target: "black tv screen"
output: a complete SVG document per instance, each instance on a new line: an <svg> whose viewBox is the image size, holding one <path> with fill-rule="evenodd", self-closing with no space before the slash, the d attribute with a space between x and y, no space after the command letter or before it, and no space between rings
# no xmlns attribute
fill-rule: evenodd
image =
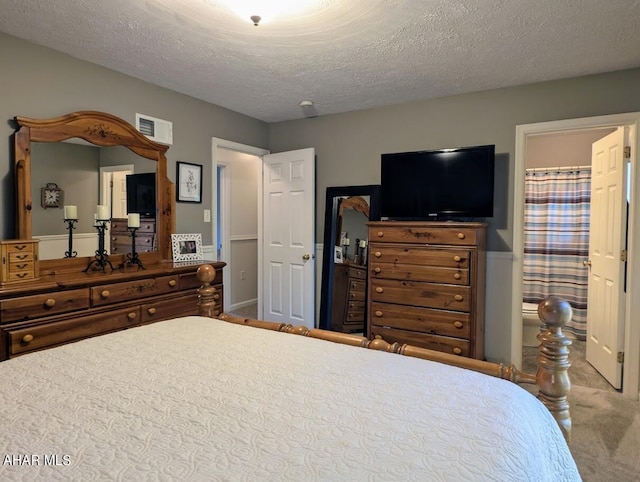
<svg viewBox="0 0 640 482"><path fill-rule="evenodd" d="M139 174L126 175L127 202L127 213L138 213L143 217L155 217L156 213L156 177L155 173L143 173Z"/></svg>
<svg viewBox="0 0 640 482"><path fill-rule="evenodd" d="M451 149L385 154L381 155L381 216L389 219L418 220L478 217L493 217L495 145L486 145Z"/></svg>

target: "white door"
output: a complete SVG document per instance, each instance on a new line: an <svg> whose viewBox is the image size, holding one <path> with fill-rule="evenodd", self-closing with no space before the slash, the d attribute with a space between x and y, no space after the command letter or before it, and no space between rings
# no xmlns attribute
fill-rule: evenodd
<svg viewBox="0 0 640 482"><path fill-rule="evenodd" d="M263 260L262 281L263 295L263 317L267 320L314 327L315 261L314 257L315 239L315 150L310 148L300 150L264 155L263 160Z"/></svg>
<svg viewBox="0 0 640 482"><path fill-rule="evenodd" d="M589 269L586 359L617 389L621 388L622 376L622 364L618 359L618 353L623 352L624 332L624 256L626 233L627 202L625 189L626 183L626 170L624 158L624 128L618 128L615 132L594 143L592 149L591 214L589 240Z"/></svg>
<svg viewBox="0 0 640 482"><path fill-rule="evenodd" d="M112 173L112 189L111 210L113 218L123 218L127 217L127 204L126 181L126 175L133 173L129 171L116 171Z"/></svg>

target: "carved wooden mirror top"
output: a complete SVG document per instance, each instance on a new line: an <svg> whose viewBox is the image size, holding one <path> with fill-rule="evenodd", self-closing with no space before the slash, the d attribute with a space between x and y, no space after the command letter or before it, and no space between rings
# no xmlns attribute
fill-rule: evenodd
<svg viewBox="0 0 640 482"><path fill-rule="evenodd" d="M19 239L32 239L32 199L31 176L32 169L31 156L31 142L58 142L73 138L79 138L97 146L124 146L140 156L157 162L156 177L156 213L157 252L148 255L166 259L171 259L171 233L175 232L175 220L173 215L175 208L174 184L167 178L167 160L165 155L168 146L149 140L126 121L110 114L92 111L81 111L50 119L35 119L19 116L14 118L18 128L14 135L15 149L14 153L16 189L16 234Z"/></svg>

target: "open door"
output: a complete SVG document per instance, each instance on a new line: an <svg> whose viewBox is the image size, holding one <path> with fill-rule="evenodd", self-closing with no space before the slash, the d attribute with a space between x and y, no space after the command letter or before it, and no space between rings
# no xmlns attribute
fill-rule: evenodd
<svg viewBox="0 0 640 482"><path fill-rule="evenodd" d="M624 279L627 208L626 185L626 168L624 158L624 127L619 129L594 143L592 149L591 220L590 224L588 301L586 357L588 362L609 381L614 388L620 389L622 385L625 304Z"/></svg>
<svg viewBox="0 0 640 482"><path fill-rule="evenodd" d="M311 148L265 155L263 161L263 265L262 274L263 306L263 317L267 320L314 327L315 269L315 150Z"/></svg>

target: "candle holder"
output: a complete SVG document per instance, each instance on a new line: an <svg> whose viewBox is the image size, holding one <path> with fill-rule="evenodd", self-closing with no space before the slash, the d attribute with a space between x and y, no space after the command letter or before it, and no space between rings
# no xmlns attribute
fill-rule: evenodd
<svg viewBox="0 0 640 482"><path fill-rule="evenodd" d="M108 254L105 248L105 232L108 228L107 227L108 220L97 220L96 224L95 226L98 232L98 250L96 250L95 257L88 265L83 272L87 272L94 264L97 268L101 268L103 272L105 272L105 268L108 264L112 271L115 269L108 258Z"/></svg>
<svg viewBox="0 0 640 482"><path fill-rule="evenodd" d="M73 250L73 230L77 228L75 228L75 223L77 223L77 219L64 219L64 222L67 223L67 228L69 232L68 237L68 251L66 251L64 257L67 258L73 258L77 256L77 252Z"/></svg>
<svg viewBox="0 0 640 482"><path fill-rule="evenodd" d="M137 265L139 270L141 269L145 269L140 259L136 250L136 232L138 229L138 227L127 227L131 234L132 244L131 253L128 253L124 262L120 265L120 269L126 266L130 266Z"/></svg>

